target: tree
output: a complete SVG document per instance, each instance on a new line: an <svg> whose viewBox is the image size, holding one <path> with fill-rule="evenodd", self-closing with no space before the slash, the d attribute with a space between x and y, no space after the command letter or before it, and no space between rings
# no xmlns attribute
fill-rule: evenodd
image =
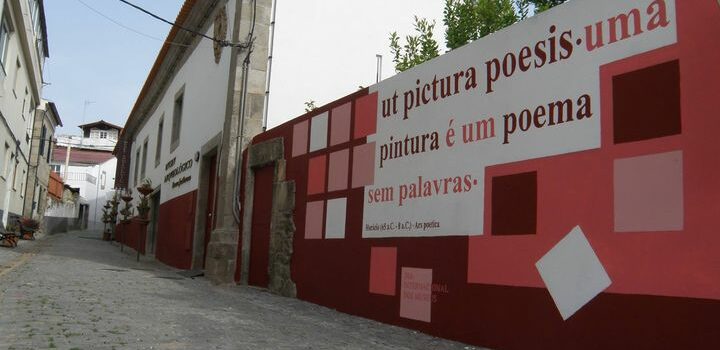
<svg viewBox="0 0 720 350"><path fill-rule="evenodd" d="M445 0L444 16L443 21L445 25L446 46L451 50L462 46L515 23L519 19L527 14L527 3L523 1L501 0ZM514 5L517 2L519 11L517 13Z"/></svg>
<svg viewBox="0 0 720 350"><path fill-rule="evenodd" d="M567 0L445 0L443 22L445 26L445 40L447 49L452 50L513 24L527 17L531 10L535 13L541 12L566 1ZM438 56L439 54L437 42L432 35L435 23L430 23L425 19L420 19L415 15L415 30L418 34L406 36L406 44L401 46L399 37L396 32L391 33L390 40L390 47L393 54L396 71L400 72Z"/></svg>
<svg viewBox="0 0 720 350"><path fill-rule="evenodd" d="M568 0L527 0L530 2L534 5L535 9L535 13L538 13L549 9L555 6L559 5L563 3Z"/></svg>
<svg viewBox="0 0 720 350"><path fill-rule="evenodd" d="M439 51L438 44L433 37L433 30L435 26L435 22L428 22L427 19L415 17L415 22L414 27L417 35L409 35L405 37L406 43L402 48L399 42L400 39L397 32L392 32L390 36L390 46L393 56L393 61L395 64L396 70L400 72L408 69L414 66L439 56Z"/></svg>

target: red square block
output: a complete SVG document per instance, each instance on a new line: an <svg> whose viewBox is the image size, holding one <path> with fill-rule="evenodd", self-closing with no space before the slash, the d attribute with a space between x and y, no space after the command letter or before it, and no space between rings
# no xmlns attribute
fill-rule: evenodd
<svg viewBox="0 0 720 350"><path fill-rule="evenodd" d="M330 154L329 159L329 167L328 190L329 191L347 190L349 174L349 149L344 149Z"/></svg>
<svg viewBox="0 0 720 350"><path fill-rule="evenodd" d="M374 184L375 156L375 142L355 146L353 149L352 184L352 188L358 188Z"/></svg>
<svg viewBox="0 0 720 350"><path fill-rule="evenodd" d="M325 189L326 168L327 166L326 161L327 155L320 155L309 160L308 173L308 189L307 194L310 195L315 194L324 193Z"/></svg>
<svg viewBox="0 0 720 350"><path fill-rule="evenodd" d="M351 113L352 104L349 102L341 106L334 108L331 113L330 142L331 147L349 141L350 137Z"/></svg>
<svg viewBox="0 0 720 350"><path fill-rule="evenodd" d="M293 126L292 154L292 157L303 155L307 153L308 145L308 122L306 119L305 121L298 123Z"/></svg>
<svg viewBox="0 0 720 350"><path fill-rule="evenodd" d="M369 291L371 293L393 296L396 294L396 283L397 251L397 247L371 247L370 268Z"/></svg>
<svg viewBox="0 0 720 350"><path fill-rule="evenodd" d="M378 102L378 95L377 92L357 99L355 103L355 122L354 137L355 139L365 137L376 133Z"/></svg>
<svg viewBox="0 0 720 350"><path fill-rule="evenodd" d="M305 239L323 239L324 205L324 201L317 201L315 202L308 202L306 209L305 234Z"/></svg>

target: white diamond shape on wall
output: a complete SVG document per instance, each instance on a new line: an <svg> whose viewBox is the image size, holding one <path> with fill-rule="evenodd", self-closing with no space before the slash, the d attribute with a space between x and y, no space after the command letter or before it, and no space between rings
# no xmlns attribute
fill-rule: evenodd
<svg viewBox="0 0 720 350"><path fill-rule="evenodd" d="M559 242L536 263L536 267L551 295L563 319L565 321L610 285L611 281L602 264L595 253L580 227L576 226L572 231Z"/></svg>

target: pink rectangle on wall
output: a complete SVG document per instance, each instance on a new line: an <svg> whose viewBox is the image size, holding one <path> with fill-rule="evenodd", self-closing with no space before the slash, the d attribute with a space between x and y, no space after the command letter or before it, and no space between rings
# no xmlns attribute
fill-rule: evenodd
<svg viewBox="0 0 720 350"><path fill-rule="evenodd" d="M305 121L298 123L293 126L292 154L292 157L303 155L307 153L308 143L308 122L306 119Z"/></svg>
<svg viewBox="0 0 720 350"><path fill-rule="evenodd" d="M431 322L432 288L432 269L424 269L403 267L401 275L401 290L400 317L427 322Z"/></svg>
<svg viewBox="0 0 720 350"><path fill-rule="evenodd" d="M347 190L349 174L349 149L345 149L330 154L329 159L328 191Z"/></svg>
<svg viewBox="0 0 720 350"><path fill-rule="evenodd" d="M397 247L371 247L370 268L369 291L370 293L394 296L396 292L396 279L397 257Z"/></svg>
<svg viewBox="0 0 720 350"><path fill-rule="evenodd" d="M349 141L350 136L351 114L351 110L352 104L349 102L341 106L333 109L331 113L331 119L330 144L331 146L343 143Z"/></svg>
<svg viewBox="0 0 720 350"><path fill-rule="evenodd" d="M307 194L309 195L323 193L325 190L325 186L326 168L327 166L326 161L327 155L322 155L310 159L308 167L308 181Z"/></svg>
<svg viewBox="0 0 720 350"><path fill-rule="evenodd" d="M682 151L669 152L614 160L614 220L615 232L679 231L683 229L684 216L683 193L683 172Z"/></svg>
<svg viewBox="0 0 720 350"><path fill-rule="evenodd" d="M353 148L353 157L352 180L352 188L363 187L374 183L375 150L375 142L360 145Z"/></svg>
<svg viewBox="0 0 720 350"><path fill-rule="evenodd" d="M376 91L375 93L362 97L356 100L355 111L355 120L354 137L355 139L365 137L376 133L377 121L377 116L378 94Z"/></svg>
<svg viewBox="0 0 720 350"><path fill-rule="evenodd" d="M305 239L322 239L323 235L323 225L324 201L308 202L306 209L305 232Z"/></svg>

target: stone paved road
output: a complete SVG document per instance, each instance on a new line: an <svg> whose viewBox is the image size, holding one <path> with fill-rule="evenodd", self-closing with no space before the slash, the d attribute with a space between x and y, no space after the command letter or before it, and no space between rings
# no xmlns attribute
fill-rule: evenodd
<svg viewBox="0 0 720 350"><path fill-rule="evenodd" d="M192 279L180 277L175 270L153 261L135 262L134 255L120 252L118 246L99 240L99 235L88 232L74 232L49 237L33 242L23 241L17 249L0 248L0 349L293 349L476 349L469 346L432 337L409 330L339 313L323 307L293 299L279 297L258 289L236 286L222 287L212 286L203 278Z"/></svg>

